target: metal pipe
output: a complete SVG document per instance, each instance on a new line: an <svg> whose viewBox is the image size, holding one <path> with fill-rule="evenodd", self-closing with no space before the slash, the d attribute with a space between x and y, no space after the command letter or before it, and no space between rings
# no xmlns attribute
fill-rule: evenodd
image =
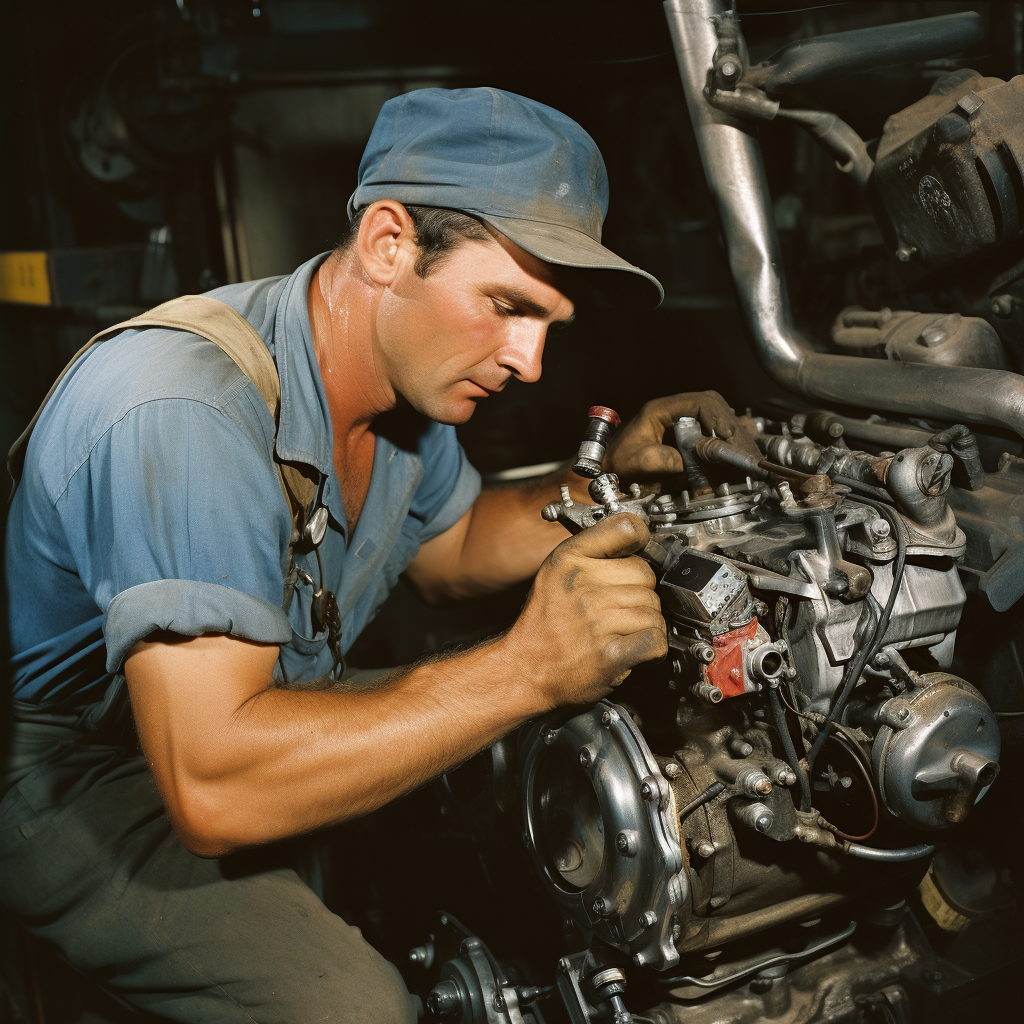
<svg viewBox="0 0 1024 1024"><path fill-rule="evenodd" d="M714 18L721 18L728 8L724 0L665 0L664 7L687 101L710 191L717 205L741 308L763 366L782 386L828 402L873 407L948 421L964 420L1009 429L1024 438L1024 377L1004 371L885 361L817 352L794 326L760 147L752 123L713 107L704 96L718 43Z"/></svg>
<svg viewBox="0 0 1024 1024"><path fill-rule="evenodd" d="M855 857L878 862L894 863L903 862L919 859L933 854L937 849L937 845L921 844L911 847L896 849L884 849L866 846L855 843L849 843L842 846L844 852Z"/></svg>
<svg viewBox="0 0 1024 1024"><path fill-rule="evenodd" d="M854 891L847 893L829 893L805 894L756 910L730 917L702 918L691 918L685 936L676 943L680 953L709 948L717 948L724 944L768 929L774 926L818 914L853 898L858 894Z"/></svg>
<svg viewBox="0 0 1024 1024"><path fill-rule="evenodd" d="M770 93L788 86L803 85L912 61L932 59L973 48L985 40L985 21L977 12L963 12L907 22L887 24L792 41L768 58L765 69L757 69L765 89Z"/></svg>

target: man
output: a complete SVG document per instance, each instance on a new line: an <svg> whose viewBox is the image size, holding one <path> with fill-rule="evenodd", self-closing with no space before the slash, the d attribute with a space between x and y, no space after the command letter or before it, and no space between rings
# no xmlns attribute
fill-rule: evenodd
<svg viewBox="0 0 1024 1024"><path fill-rule="evenodd" d="M7 550L16 727L0 821L0 895L32 932L54 942L71 962L134 1005L178 1021L406 1021L416 1017L398 973L322 903L268 845L365 814L438 775L517 726L559 705L589 703L607 695L637 664L666 654L665 630L650 568L632 554L647 540L641 521L622 514L571 540L537 514L565 482L584 501L585 489L568 473L519 490L482 491L452 428L512 378L536 381L548 332L573 318L575 276L587 271L600 287L633 284L660 299L658 282L599 245L608 188L599 152L580 127L549 107L493 89L414 91L385 104L370 140L350 207L354 224L343 246L286 277L222 288L211 294L242 313L267 342L281 379L280 417L276 425L250 380L215 345L180 330L126 331L84 356L58 388L36 426L10 517ZM337 683L338 661L403 572L426 601L472 597L537 576L523 613L506 634L465 652L405 669L368 688ZM608 465L627 479L681 471L679 455L660 442L674 417L698 414L721 434L731 432L732 412L711 392L655 402L615 441ZM319 482L317 503L329 511L327 532L316 551L291 550L292 521L273 460L304 465ZM412 441L401 447L378 430L378 418L400 406L420 417ZM124 734L124 679L144 759L135 755ZM323 627L323 588L333 588L339 606L334 631Z"/></svg>

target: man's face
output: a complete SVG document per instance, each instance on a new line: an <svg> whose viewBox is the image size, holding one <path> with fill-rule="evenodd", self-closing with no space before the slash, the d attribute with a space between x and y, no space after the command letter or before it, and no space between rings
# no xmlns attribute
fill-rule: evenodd
<svg viewBox="0 0 1024 1024"><path fill-rule="evenodd" d="M539 380L544 346L549 327L566 323L573 315L573 303L555 285L551 267L523 250L498 232L488 241L463 241L422 279L413 268L418 251L413 245L401 256L398 274L382 296L376 318L375 346L385 375L393 387L419 412L441 423L460 424L471 418L478 401L502 390L512 376L527 382Z"/></svg>

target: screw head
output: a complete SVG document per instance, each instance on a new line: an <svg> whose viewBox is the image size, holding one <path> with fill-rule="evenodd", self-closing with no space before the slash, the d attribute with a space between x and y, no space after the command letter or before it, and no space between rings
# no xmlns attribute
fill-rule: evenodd
<svg viewBox="0 0 1024 1024"><path fill-rule="evenodd" d="M601 723L605 728L609 728L620 719L618 713L611 709L607 709L602 714L601 719Z"/></svg>
<svg viewBox="0 0 1024 1024"><path fill-rule="evenodd" d="M638 923L641 928L648 928L652 927L657 923L658 917L656 912L652 910L648 910L639 916Z"/></svg>
<svg viewBox="0 0 1024 1024"><path fill-rule="evenodd" d="M722 64L720 69L723 76L727 78L731 78L738 74L739 70L738 66L733 61L727 61Z"/></svg>
<svg viewBox="0 0 1024 1024"><path fill-rule="evenodd" d="M616 836L616 847L619 852L627 856L633 856L638 852L639 846L639 835L633 830L621 830Z"/></svg>
<svg viewBox="0 0 1024 1024"><path fill-rule="evenodd" d="M707 859L715 855L716 849L713 843L709 841L702 841L697 845L696 850L697 854L703 859Z"/></svg>
<svg viewBox="0 0 1024 1024"><path fill-rule="evenodd" d="M564 973L568 973L571 967L571 963L568 957L561 957L558 962L558 969Z"/></svg>
<svg viewBox="0 0 1024 1024"><path fill-rule="evenodd" d="M583 747L579 751L578 755L580 763L585 769L591 765L592 759L591 751L587 747Z"/></svg>
<svg viewBox="0 0 1024 1024"><path fill-rule="evenodd" d="M646 957L642 953L638 953L633 956L632 960L635 966L640 967L644 966L647 962Z"/></svg>
<svg viewBox="0 0 1024 1024"><path fill-rule="evenodd" d="M594 902L592 906L593 913L598 916L605 916L609 911L608 903L603 897L598 897Z"/></svg>
<svg viewBox="0 0 1024 1024"><path fill-rule="evenodd" d="M773 819L771 815L767 814L762 814L755 820L755 828L758 832L765 833L769 831L773 823Z"/></svg>
<svg viewBox="0 0 1024 1024"><path fill-rule="evenodd" d="M666 764L663 770L663 774L670 779L678 778L682 774L682 770L678 764L672 763Z"/></svg>

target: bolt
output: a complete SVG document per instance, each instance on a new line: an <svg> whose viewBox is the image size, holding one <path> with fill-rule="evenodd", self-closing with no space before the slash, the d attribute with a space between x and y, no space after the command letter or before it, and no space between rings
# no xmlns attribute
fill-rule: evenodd
<svg viewBox="0 0 1024 1024"><path fill-rule="evenodd" d="M742 674L740 668L734 668L730 670L730 678L736 681L740 681L742 678Z"/></svg>
<svg viewBox="0 0 1024 1024"><path fill-rule="evenodd" d="M632 960L635 966L640 967L644 966L647 962L645 957L642 953L638 953L633 956Z"/></svg>
<svg viewBox="0 0 1024 1024"><path fill-rule="evenodd" d="M655 800L660 798L660 787L655 779L652 777L643 781L640 788L640 793L643 799L648 800Z"/></svg>
<svg viewBox="0 0 1024 1024"><path fill-rule="evenodd" d="M652 927L657 923L658 917L656 912L652 910L648 910L639 916L638 923L640 927L645 929Z"/></svg>
<svg viewBox="0 0 1024 1024"><path fill-rule="evenodd" d="M633 830L621 830L616 837L616 847L621 854L628 856L635 856L639 848L639 836L637 832Z"/></svg>
<svg viewBox="0 0 1024 1024"><path fill-rule="evenodd" d="M733 737L729 744L729 749L736 755L741 758L749 757L753 752L753 746L748 742L739 737Z"/></svg>
<svg viewBox="0 0 1024 1024"><path fill-rule="evenodd" d="M753 787L756 793L763 796L768 795L772 792L772 783L767 777L763 777L756 780Z"/></svg>
<svg viewBox="0 0 1024 1024"><path fill-rule="evenodd" d="M696 848L697 855L706 860L715 854L715 847L713 843L709 841L701 841Z"/></svg>
<svg viewBox="0 0 1024 1024"><path fill-rule="evenodd" d="M557 739L557 731L548 727L546 727L542 730L541 737L546 746L551 744Z"/></svg>
<svg viewBox="0 0 1024 1024"><path fill-rule="evenodd" d="M945 343L949 338L949 334L947 328L941 323L927 326L921 333L919 340L925 347L936 347Z"/></svg>
<svg viewBox="0 0 1024 1024"><path fill-rule="evenodd" d="M591 765L592 759L591 751L587 747L583 747L579 751L578 755L580 763L585 769Z"/></svg>
<svg viewBox="0 0 1024 1024"><path fill-rule="evenodd" d="M733 61L726 61L721 65L720 70L723 77L728 78L734 77L740 72L738 67Z"/></svg>
<svg viewBox="0 0 1024 1024"><path fill-rule="evenodd" d="M877 538L882 539L890 536L890 526L887 520L879 518L872 521L869 528L872 535Z"/></svg>
<svg viewBox="0 0 1024 1024"><path fill-rule="evenodd" d="M773 822L772 816L768 814L761 814L755 821L755 828L758 832L765 833L771 829Z"/></svg>
<svg viewBox="0 0 1024 1024"><path fill-rule="evenodd" d="M909 708L905 707L900 707L897 712L897 718L901 721L905 721L909 718L911 713Z"/></svg>
<svg viewBox="0 0 1024 1024"><path fill-rule="evenodd" d="M992 298L990 309L993 314L1002 318L1008 318L1013 315L1015 304L1014 296L1007 294L1001 294Z"/></svg>
<svg viewBox="0 0 1024 1024"><path fill-rule="evenodd" d="M716 909L725 905L729 898L727 895L720 895L716 896L713 896L710 901L710 906Z"/></svg>
<svg viewBox="0 0 1024 1024"><path fill-rule="evenodd" d="M610 728L613 724L619 720L619 714L610 708L602 713L601 720L602 725L606 728Z"/></svg>
<svg viewBox="0 0 1024 1024"><path fill-rule="evenodd" d="M875 655L874 660L876 667L883 668L888 667L890 663L890 657L888 653L884 651L880 651Z"/></svg>
<svg viewBox="0 0 1024 1024"><path fill-rule="evenodd" d="M558 968L564 973L569 973L571 967L571 963L568 957L561 957L558 962Z"/></svg>
<svg viewBox="0 0 1024 1024"><path fill-rule="evenodd" d="M667 778L672 779L678 778L682 774L682 770L678 764L672 763L667 763L663 769L663 773Z"/></svg>
<svg viewBox="0 0 1024 1024"><path fill-rule="evenodd" d="M505 1002L502 994L500 990L496 989L492 996L492 1006L496 1012L500 1013L504 1010Z"/></svg>
<svg viewBox="0 0 1024 1024"><path fill-rule="evenodd" d="M909 262L918 251L916 246L901 245L896 251L896 258L902 262Z"/></svg>
<svg viewBox="0 0 1024 1024"><path fill-rule="evenodd" d="M605 916L609 911L609 904L604 898L598 897L593 903L592 908L595 915L600 916Z"/></svg>
<svg viewBox="0 0 1024 1024"><path fill-rule="evenodd" d="M840 786L845 789L849 789L852 785L853 781L851 777L847 776L842 776L839 780Z"/></svg>

